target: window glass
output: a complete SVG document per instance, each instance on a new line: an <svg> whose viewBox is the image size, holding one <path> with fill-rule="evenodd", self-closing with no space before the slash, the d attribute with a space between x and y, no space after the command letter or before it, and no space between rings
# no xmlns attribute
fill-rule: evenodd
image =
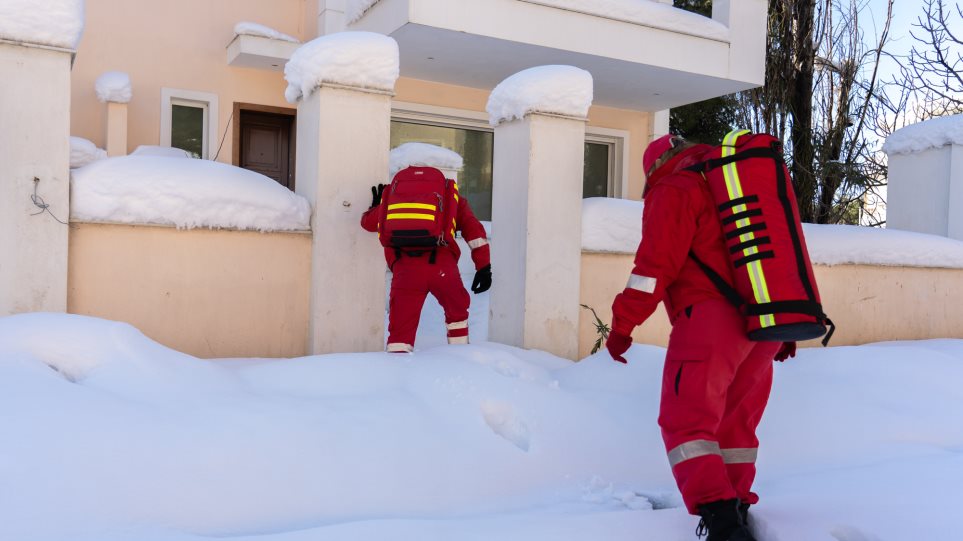
<svg viewBox="0 0 963 541"><path fill-rule="evenodd" d="M586 143L584 153L583 184L583 198L594 197L608 197L608 192L610 173L610 157L611 145L603 143Z"/></svg>
<svg viewBox="0 0 963 541"><path fill-rule="evenodd" d="M171 122L171 146L187 151L195 158L203 157L204 116L205 108L179 104L171 104L172 117Z"/></svg>
<svg viewBox="0 0 963 541"><path fill-rule="evenodd" d="M437 145L454 151L464 158L464 170L459 173L458 183L460 193L467 198L477 219L487 221L491 221L492 190L493 133L486 131L427 125L409 122L392 121L390 144L391 148L410 142L419 142Z"/></svg>

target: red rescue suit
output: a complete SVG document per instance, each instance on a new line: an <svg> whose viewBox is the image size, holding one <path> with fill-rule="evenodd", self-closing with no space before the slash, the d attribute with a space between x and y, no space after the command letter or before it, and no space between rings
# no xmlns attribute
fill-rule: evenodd
<svg viewBox="0 0 963 541"><path fill-rule="evenodd" d="M411 255L388 248L384 249L386 261L393 274L389 296L389 331L387 352L413 352L417 329L424 302L429 292L435 297L444 310L449 343L468 343L468 321L470 298L462 282L457 264L460 254L460 249L449 231L445 237L446 245L437 247L433 258L431 250L421 251L419 255ZM484 228L474 215L466 199L459 196L456 184L451 199L445 205L456 205L455 230L460 232L471 249L471 257L477 270L490 264L490 250ZM382 208L380 204L365 212L361 219L361 225L366 231L377 232Z"/></svg>
<svg viewBox="0 0 963 541"><path fill-rule="evenodd" d="M759 498L750 491L755 474L755 461L758 444L755 432L768 400L772 378L772 361L781 343L748 341L744 318L721 294L689 254L693 253L703 262L732 283L721 224L708 187L699 174L682 170L699 161L711 147L698 145L680 152L656 170L647 181L642 222L643 237L636 254L634 267L626 288L613 302L613 332L627 336L653 313L660 301L664 302L672 327L664 368L659 421L670 464L689 512L696 515L700 504L735 498L752 505Z"/></svg>

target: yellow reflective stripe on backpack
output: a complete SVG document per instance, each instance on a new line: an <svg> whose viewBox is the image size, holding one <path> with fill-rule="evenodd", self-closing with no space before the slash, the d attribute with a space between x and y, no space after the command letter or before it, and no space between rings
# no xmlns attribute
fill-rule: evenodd
<svg viewBox="0 0 963 541"><path fill-rule="evenodd" d="M418 209L436 211L437 207L436 205L417 203L399 203L395 204L388 205L388 211L399 209Z"/></svg>
<svg viewBox="0 0 963 541"><path fill-rule="evenodd" d="M436 216L430 214L416 213L388 213L385 220L406 219L421 220L434 221Z"/></svg>
<svg viewBox="0 0 963 541"><path fill-rule="evenodd" d="M763 304L771 302L767 284L761 261L757 260L748 264L747 268L755 299L757 304ZM730 201L744 196L736 162L732 162L723 166L723 172ZM750 130L734 130L725 136L722 146L721 158L732 156L736 153L735 143L740 136L750 133ZM775 325L774 314L759 315L760 324L763 328ZM750 225L751 221L748 217L735 222L736 227L740 228ZM739 237L741 242L755 239L754 232L749 232ZM758 253L758 248L754 246L744 249L744 255L748 256ZM732 210L733 214L745 211L746 205L737 205Z"/></svg>

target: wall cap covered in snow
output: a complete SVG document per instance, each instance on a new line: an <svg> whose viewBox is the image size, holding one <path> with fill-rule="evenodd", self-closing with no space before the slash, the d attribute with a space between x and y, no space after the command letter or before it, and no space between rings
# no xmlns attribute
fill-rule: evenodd
<svg viewBox="0 0 963 541"><path fill-rule="evenodd" d="M291 104L309 95L323 83L381 91L392 92L400 72L398 44L395 40L387 36L371 32L341 32L317 38L304 44L296 50L284 68L285 78L289 83L284 96Z"/></svg>
<svg viewBox="0 0 963 541"><path fill-rule="evenodd" d="M389 157L389 177L393 177L399 171L411 166L422 167L434 167L440 169L461 170L463 166L463 160L462 156L451 150L435 145L424 143L411 142L402 144L391 150Z"/></svg>
<svg viewBox="0 0 963 541"><path fill-rule="evenodd" d="M527 114L534 113L554 114L582 119L586 118L593 99L593 79L589 72L572 66L558 65L549 65L530 68L514 74L497 85L490 95L486 108L490 118L490 125L495 126L505 121L524 118Z"/></svg>
<svg viewBox="0 0 963 541"><path fill-rule="evenodd" d="M132 97L132 87L130 77L128 73L117 71L109 71L100 75L95 82L95 90L97 98L101 102L129 103Z"/></svg>
<svg viewBox="0 0 963 541"><path fill-rule="evenodd" d="M36 0L3 0L0 4L0 40L72 50L76 50L84 30L84 0L45 0L42 7L38 6Z"/></svg>
<svg viewBox="0 0 963 541"><path fill-rule="evenodd" d="M945 117L935 118L910 125L895 131L885 142L882 149L889 155L912 154L949 145L963 145L963 115L954 115Z"/></svg>

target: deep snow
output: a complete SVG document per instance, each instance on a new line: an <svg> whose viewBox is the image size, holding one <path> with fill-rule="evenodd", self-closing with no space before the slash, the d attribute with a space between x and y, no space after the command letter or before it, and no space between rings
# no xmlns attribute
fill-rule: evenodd
<svg viewBox="0 0 963 541"><path fill-rule="evenodd" d="M889 155L912 154L949 145L963 145L963 115L957 115L930 119L903 127L889 136L883 146L883 150Z"/></svg>
<svg viewBox="0 0 963 541"><path fill-rule="evenodd" d="M309 95L323 82L388 91L392 91L400 72L398 43L391 37L370 32L339 32L316 38L299 47L284 67L284 77L288 84L285 93L286 100L292 104Z"/></svg>
<svg viewBox="0 0 963 541"><path fill-rule="evenodd" d="M6 40L71 49L77 49L84 28L84 0L45 0L40 6L36 0L3 0L0 4L0 40Z"/></svg>
<svg viewBox="0 0 963 541"><path fill-rule="evenodd" d="M126 72L114 71L109 71L100 75L95 82L95 92L98 99L101 102L129 103L132 97L132 89L130 76Z"/></svg>
<svg viewBox="0 0 963 541"><path fill-rule="evenodd" d="M696 521L681 510L655 423L663 349L633 345L626 367L600 354L575 364L544 354L490 343L432 348L408 356L381 353L341 354L285 360L199 360L157 345L128 325L74 315L29 314L0 318L0 485L0 538L45 541L199 541L212 538L255 541L358 540L692 540ZM761 426L760 475L756 487L763 501L752 509L761 541L808 541L955 540L958 488L963 481L963 399L957 385L963 378L963 340L942 340L803 350L795 359L777 366L772 401Z"/></svg>
<svg viewBox="0 0 963 541"><path fill-rule="evenodd" d="M389 178L393 178L397 172L411 166L423 166L454 170L461 170L463 166L463 159L458 153L440 146L424 143L410 142L402 144L391 150L389 157Z"/></svg>
<svg viewBox="0 0 963 541"><path fill-rule="evenodd" d="M589 72L572 66L560 65L545 65L527 69L511 75L496 86L490 94L486 107L491 125L496 126L502 122L514 119L522 119L527 113L537 112L563 115L581 118L586 117L593 100L593 78Z"/></svg>

